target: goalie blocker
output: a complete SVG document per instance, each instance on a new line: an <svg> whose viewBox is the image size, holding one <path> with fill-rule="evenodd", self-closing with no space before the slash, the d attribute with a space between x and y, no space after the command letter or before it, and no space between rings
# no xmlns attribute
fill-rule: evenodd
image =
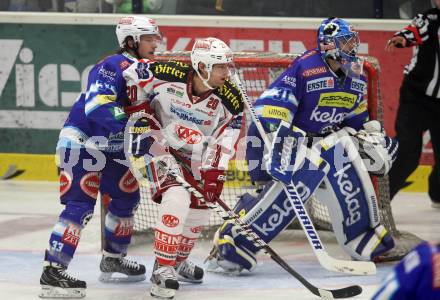
<svg viewBox="0 0 440 300"><path fill-rule="evenodd" d="M297 188L302 201L306 203L313 194L328 207L331 221L338 243L344 251L356 260L369 261L394 247L394 243L391 236L380 222L376 195L369 176L367 167L373 166L377 174L377 163L371 163L371 159L377 156L373 147L362 147L368 149L368 155L364 155L367 151L358 151L357 138L353 138L354 132L346 129L333 133L318 142L311 148L306 147L305 133L294 127L290 129L287 123L282 122L275 135L272 154L267 164L268 174L260 168L250 171L251 178L254 182L269 177L277 179L266 183L262 191L256 197L246 193L238 201L234 210L267 244L286 228L296 217L293 209L283 190L283 183L290 179ZM214 238L214 248L208 260L208 270L215 271L219 268L228 272L235 272L244 269L251 271L257 264L256 255L259 250L248 240L240 234L240 230L231 221L226 221L217 231ZM256 163L251 158L262 157L263 148L259 152L248 144L248 164ZM377 143L375 148L382 147L383 143ZM387 159L391 165L392 159L390 154ZM249 133L257 132L250 128ZM378 153L384 153L381 148ZM363 143L367 143L364 138Z"/></svg>

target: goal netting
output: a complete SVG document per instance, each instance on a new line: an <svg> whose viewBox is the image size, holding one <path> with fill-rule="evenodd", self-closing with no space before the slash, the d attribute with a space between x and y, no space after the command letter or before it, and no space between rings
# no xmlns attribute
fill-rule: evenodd
<svg viewBox="0 0 440 300"><path fill-rule="evenodd" d="M250 98L254 101L265 89L291 62L298 55L292 54L254 53L234 53L234 59L238 74ZM411 233L399 231L394 221L390 203L388 177L373 178L373 180L379 201L381 217L384 225L391 233L397 245L383 260L392 260L399 259L407 253L421 240ZM247 192L253 193L258 187L252 185L246 167L244 156L245 141L243 137L239 145L236 159L230 162L227 178L222 195L223 200L233 207L239 196ZM365 60L364 68L368 83L367 97L368 101L368 109L371 119L383 120L382 102L379 81L379 65L377 59L367 56ZM141 201L136 213L134 227L135 233L148 233L155 225L158 211L157 204L152 201L148 183L145 179L140 185L141 191ZM308 203L307 208L316 226L321 230L332 230L327 207L314 197ZM176 60L190 63L189 52L163 52L157 58L161 61ZM221 224L221 220L213 211L209 223L209 228L215 228ZM249 118L246 123L250 124Z"/></svg>

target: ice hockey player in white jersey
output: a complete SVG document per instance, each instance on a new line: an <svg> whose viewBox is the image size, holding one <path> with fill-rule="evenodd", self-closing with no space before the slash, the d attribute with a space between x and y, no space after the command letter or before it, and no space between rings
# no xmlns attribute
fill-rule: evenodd
<svg viewBox="0 0 440 300"><path fill-rule="evenodd" d="M296 218L293 208L283 189L283 184L294 184L302 201L307 202L320 185L325 186L325 195L320 198L328 208L334 232L341 248L354 259L368 261L392 248L394 244L391 236L380 222L376 196L369 174L385 175L388 171L397 152L397 143L385 135L379 122L369 120L365 98L366 81L362 73L362 60L356 55L359 44L358 34L347 21L337 18L328 18L321 23L317 36L317 48L306 51L294 60L290 66L267 88L255 103L255 109L266 132L272 138L271 153L263 153L263 143L254 123L249 126L246 158L248 163L251 180L265 186L257 195L244 194L237 203L234 209L251 228L268 244ZM226 221L218 230L214 239L214 247L209 259L209 269L233 271L251 270L257 265L256 254L259 250L237 230L237 226L231 221Z"/></svg>
<svg viewBox="0 0 440 300"><path fill-rule="evenodd" d="M188 258L202 230L202 226L207 224L210 212L205 204L194 197L169 173L169 168L177 171L186 181L203 189L206 201L213 201L213 195L219 196L222 190L228 163L234 154L242 124L243 101L239 92L235 85L228 80L234 70L232 50L222 41L215 38L204 38L196 41L191 52L191 66L178 61L160 62L141 60L130 67L126 77L131 86L131 93L136 93L136 98L147 103L146 114L140 115L130 128L130 146L129 153L140 159L145 157L147 166L146 175L150 183L153 201L160 203L155 231L154 252L156 258L151 279L152 285L151 296L172 299L179 287L178 281L201 283L203 279L203 269L190 262ZM153 140L159 141L164 147L160 154ZM156 135L148 135L154 131Z"/></svg>

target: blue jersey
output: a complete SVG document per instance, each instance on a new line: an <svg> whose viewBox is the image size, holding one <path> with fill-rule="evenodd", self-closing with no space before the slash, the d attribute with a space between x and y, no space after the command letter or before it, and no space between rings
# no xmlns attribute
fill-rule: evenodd
<svg viewBox="0 0 440 300"><path fill-rule="evenodd" d="M408 300L412 299L435 300L440 300L440 245L434 245L424 242L419 245L411 252L394 268L393 272L388 275L383 284L373 297L372 300Z"/></svg>
<svg viewBox="0 0 440 300"><path fill-rule="evenodd" d="M127 94L127 86L123 73L136 59L133 57L125 53L112 55L97 63L90 72L88 78L87 90L81 94L73 106L61 132L57 147L72 148L81 148L90 145L99 144L99 149L108 152L118 152L123 150L123 136L127 118L123 108L133 105ZM92 142L99 137L99 143Z"/></svg>
<svg viewBox="0 0 440 300"><path fill-rule="evenodd" d="M339 78L329 67L322 57L320 52L316 50L308 50L295 59L292 63L264 92L255 103L255 108L266 130L270 132L275 130L282 119L309 133L324 135L331 130L348 126L358 130L368 118L367 106L364 97L366 89L366 82L364 77L356 78L347 77Z"/></svg>

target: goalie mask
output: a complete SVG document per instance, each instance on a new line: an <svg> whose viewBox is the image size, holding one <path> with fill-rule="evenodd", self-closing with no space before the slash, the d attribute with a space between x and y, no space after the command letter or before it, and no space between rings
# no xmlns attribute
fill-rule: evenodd
<svg viewBox="0 0 440 300"><path fill-rule="evenodd" d="M119 45L122 49L125 45L126 37L131 36L137 45L140 41L140 37L143 35L154 35L161 39L162 37L156 22L152 19L146 17L138 16L131 16L127 17L124 17L119 20L116 29L116 33Z"/></svg>
<svg viewBox="0 0 440 300"><path fill-rule="evenodd" d="M341 68L347 76L354 77L358 77L362 74L363 60L357 56L360 43L358 34L349 23L344 20L337 18L329 18L322 22L318 30L317 45L323 59L332 59L337 61L341 64Z"/></svg>
<svg viewBox="0 0 440 300"><path fill-rule="evenodd" d="M192 49L191 56L191 60L192 66L195 71L202 81L205 86L210 89L215 89L210 86L208 82L211 76L211 73L215 64L227 64L229 72L229 76L232 76L235 71L235 68L233 62L233 54L230 48L222 41L216 38L209 37L208 38L196 40ZM206 67L207 74L207 78L205 78L200 74L199 67L199 63L203 63Z"/></svg>

